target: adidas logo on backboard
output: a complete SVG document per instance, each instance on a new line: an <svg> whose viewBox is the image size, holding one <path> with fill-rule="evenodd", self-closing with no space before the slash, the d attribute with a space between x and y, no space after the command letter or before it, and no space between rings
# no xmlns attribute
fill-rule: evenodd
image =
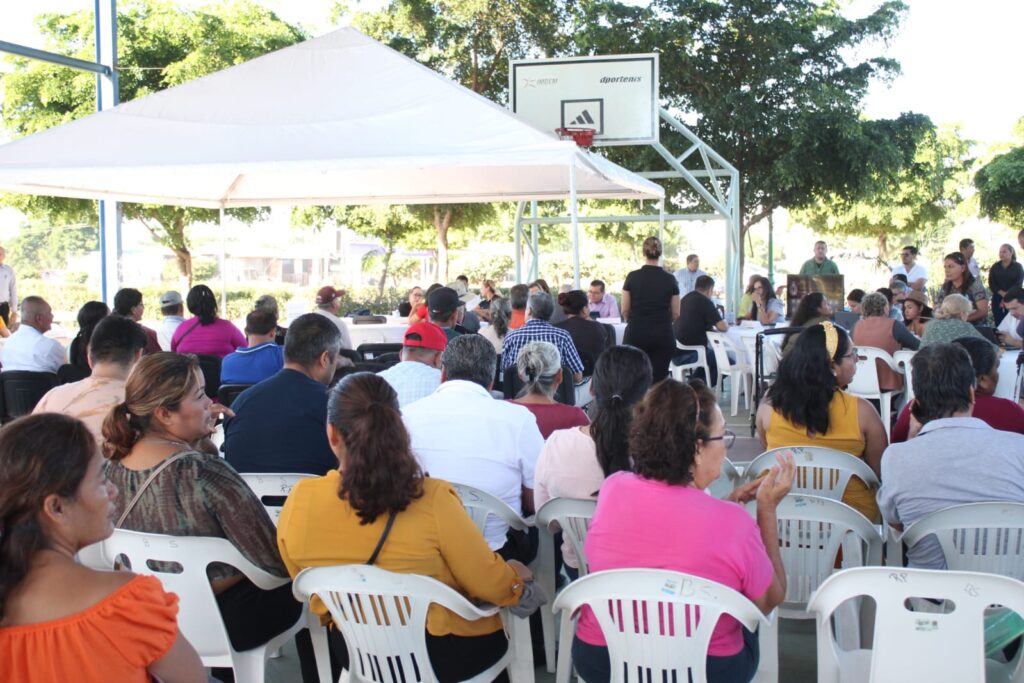
<svg viewBox="0 0 1024 683"><path fill-rule="evenodd" d="M561 126L591 128L595 130L595 135L601 135L604 131L604 99L599 98L584 100L561 100Z"/></svg>

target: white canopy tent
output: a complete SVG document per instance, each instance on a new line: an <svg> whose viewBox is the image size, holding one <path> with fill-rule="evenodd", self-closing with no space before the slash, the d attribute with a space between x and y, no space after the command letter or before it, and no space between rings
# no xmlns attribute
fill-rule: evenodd
<svg viewBox="0 0 1024 683"><path fill-rule="evenodd" d="M604 159L519 120L513 113L348 27L178 86L0 146L0 191L95 199L219 208L279 205L325 205L481 202L542 199L613 198L659 198L663 188Z"/></svg>

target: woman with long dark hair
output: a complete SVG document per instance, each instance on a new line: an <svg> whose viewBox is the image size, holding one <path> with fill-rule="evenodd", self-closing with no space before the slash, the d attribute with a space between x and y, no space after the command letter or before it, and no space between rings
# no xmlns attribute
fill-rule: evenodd
<svg viewBox="0 0 1024 683"><path fill-rule="evenodd" d="M483 536L469 517L450 483L425 476L413 454L394 391L385 380L371 373L357 373L344 377L330 392L326 433L341 466L323 477L303 480L289 494L278 523L278 541L283 559L292 577L306 567L366 563L380 546L373 564L385 570L431 576L469 597L500 605L516 604L521 594L524 580L532 577L527 567L513 560L507 563L490 550ZM428 614L426 644L434 672L441 683L470 679L496 662L507 650L507 640L498 616L470 622L434 604ZM331 648L343 659L344 644L334 635ZM326 608L314 598L312 610L326 615Z"/></svg>
<svg viewBox="0 0 1024 683"><path fill-rule="evenodd" d="M87 372L90 371L87 349L92 333L99 321L110 314L110 309L104 302L96 301L89 301L82 305L77 314L78 332L71 342L69 349L69 363Z"/></svg>
<svg viewBox="0 0 1024 683"><path fill-rule="evenodd" d="M655 385L636 409L629 435L629 448L633 458L633 472L619 472L606 479L584 545L591 572L628 568L657 568L689 573L723 584L745 595L766 614L782 601L786 592L786 575L780 554L776 508L789 491L796 472L792 456L782 457L765 478L734 492L734 499L744 503L756 498L756 520L741 506L709 496L703 490L719 477L723 460L736 435L728 431L714 394L699 380L684 384L670 378ZM750 682L758 667L758 638L730 617L724 615L714 627L706 660L706 679L712 683ZM591 609L582 608L572 648L574 666L586 683L606 683L612 678L605 637Z"/></svg>
<svg viewBox="0 0 1024 683"><path fill-rule="evenodd" d="M832 313L831 305L821 292L812 292L804 296L801 300L792 318L788 323L788 327L807 327L821 322L831 317ZM787 351L800 333L794 332L786 335L782 350Z"/></svg>
<svg viewBox="0 0 1024 683"><path fill-rule="evenodd" d="M904 323L908 330L919 338L923 336L927 325L934 315L932 308L928 306L927 299L924 294L915 290L911 290L907 295L903 303L903 307Z"/></svg>
<svg viewBox="0 0 1024 683"><path fill-rule="evenodd" d="M119 490L104 477L103 459L92 434L83 422L57 413L45 413L18 419L0 431L0 660L5 681L150 682L154 676L168 683L201 683L207 680L200 658L177 628L178 598L164 591L158 579L126 572L96 571L76 562L76 554L83 548L108 538L113 531L112 512Z"/></svg>
<svg viewBox="0 0 1024 683"><path fill-rule="evenodd" d="M951 294L960 294L964 296L971 302L973 309L967 318L967 322L974 324L983 324L988 315L989 307L988 295L983 284L973 276L968 268L966 259L960 251L948 253L944 258L944 265L945 281L936 294L934 304L936 309L940 308L945 297Z"/></svg>
<svg viewBox="0 0 1024 683"><path fill-rule="evenodd" d="M845 331L827 321L804 330L780 363L775 383L771 386L756 415L757 432L763 447L769 449L791 446L818 446L842 451L863 459L878 475L882 454L887 445L886 433L877 411L868 401L848 394L841 388L849 384L857 370L856 350ZM852 477L842 500L872 520L878 517L878 507L873 494L861 480Z"/></svg>
<svg viewBox="0 0 1024 683"><path fill-rule="evenodd" d="M229 321L218 317L218 308L217 299L212 290L205 285L196 285L189 292L186 298L186 306L194 317L178 325L172 338L171 350L180 353L189 353L218 356L222 358L240 348L247 346L246 338L236 326Z"/></svg>
<svg viewBox="0 0 1024 683"><path fill-rule="evenodd" d="M628 441L634 406L644 397L652 383L652 372L648 356L634 346L614 346L598 357L590 385L594 400L591 425L556 431L547 439L536 466L535 475L534 502L537 509L546 501L556 497L589 498L596 496L606 477L618 471L631 469ZM562 547L563 557L569 568L578 569L578 562L569 544L565 542Z"/></svg>
<svg viewBox="0 0 1024 683"><path fill-rule="evenodd" d="M764 325L773 325L780 321L785 316L784 304L776 295L769 280L765 277L758 276L754 282L752 289L750 309L741 318L759 322Z"/></svg>
<svg viewBox="0 0 1024 683"><path fill-rule="evenodd" d="M675 277L664 269L659 263L662 253L662 242L656 237L648 237L643 243L642 249L645 260L645 266L628 274L623 285L621 308L622 319L627 322L623 343L634 346L645 352L650 359L654 382L660 381L668 375L670 361L676 350L676 343L671 324L678 318L680 296L678 283Z"/></svg>
<svg viewBox="0 0 1024 683"><path fill-rule="evenodd" d="M479 334L491 342L497 354L501 354L503 350L503 341L509 330L509 324L512 313L508 298L497 296L491 300L488 310L490 324L481 330Z"/></svg>

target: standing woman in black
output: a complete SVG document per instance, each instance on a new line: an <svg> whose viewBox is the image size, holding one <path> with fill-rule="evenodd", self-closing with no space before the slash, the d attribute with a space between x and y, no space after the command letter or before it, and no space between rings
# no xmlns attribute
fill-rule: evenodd
<svg viewBox="0 0 1024 683"><path fill-rule="evenodd" d="M642 249L645 260L645 265L627 275L623 288L621 300L621 313L623 321L627 322L623 340L625 344L635 346L647 354L651 362L653 383L668 376L670 361L675 352L675 340L672 330L672 324L679 314L679 288L675 277L658 264L663 251L661 241L655 237L649 237L644 241Z"/></svg>
<svg viewBox="0 0 1024 683"><path fill-rule="evenodd" d="M1003 297L1008 290L1016 286L1024 286L1024 269L1017 261L1014 248L1009 244L1002 244L999 250L999 260L991 266L988 277L989 287L992 293L992 309L996 327L1000 324L1007 313L1002 304Z"/></svg>

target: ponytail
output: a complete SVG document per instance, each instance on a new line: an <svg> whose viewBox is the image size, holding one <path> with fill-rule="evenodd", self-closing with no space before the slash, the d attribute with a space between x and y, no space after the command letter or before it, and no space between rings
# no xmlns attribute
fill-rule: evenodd
<svg viewBox="0 0 1024 683"><path fill-rule="evenodd" d="M643 398L652 382L652 371L650 362L646 354L635 347L622 345L610 348L602 353L595 364L592 384L597 406L590 428L590 434L595 443L598 462L607 477L620 470L632 470L629 447L629 437L634 405Z"/></svg>
<svg viewBox="0 0 1024 683"><path fill-rule="evenodd" d="M102 446L104 455L109 459L117 461L127 456L142 436L146 425L141 424L149 421L130 414L127 403L122 401L111 408L104 419L101 430L104 440Z"/></svg>

